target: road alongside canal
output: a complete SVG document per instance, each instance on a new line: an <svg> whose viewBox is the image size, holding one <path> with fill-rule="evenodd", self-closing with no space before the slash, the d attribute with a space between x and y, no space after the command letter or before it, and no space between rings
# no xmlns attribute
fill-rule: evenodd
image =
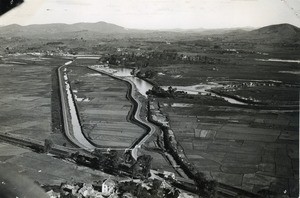
<svg viewBox="0 0 300 198"><path fill-rule="evenodd" d="M74 97L71 89L70 84L68 81L68 77L66 72L67 70L66 66L72 63L72 61L68 61L63 65L58 68L58 75L60 91L61 105L62 112L63 116L63 120L64 130L65 134L70 141L74 144L81 148L90 152L94 150L95 146L91 144L83 134L82 131L77 110L75 104Z"/></svg>

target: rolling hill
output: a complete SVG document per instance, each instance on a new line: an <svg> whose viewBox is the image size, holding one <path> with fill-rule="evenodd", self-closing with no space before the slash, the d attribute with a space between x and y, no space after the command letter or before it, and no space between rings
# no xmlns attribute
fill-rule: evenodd
<svg viewBox="0 0 300 198"><path fill-rule="evenodd" d="M33 38L60 39L70 38L72 37L92 39L100 36L108 37L112 35L117 35L122 36L122 34L133 36L132 35L141 37L162 36L168 38L179 36L182 38L200 37L202 36L213 35L217 37L225 37L227 41L234 41L239 40L248 42L279 43L295 43L300 44L300 28L289 24L284 24L272 25L253 30L245 29L217 29L207 30L203 29L189 30L166 30L162 31L127 29L117 25L104 22L100 22L96 23L88 23L64 24L59 23L55 24L41 24L24 26L16 25L17 24L0 27L0 37L19 37L32 39Z"/></svg>
<svg viewBox="0 0 300 198"><path fill-rule="evenodd" d="M120 26L104 22L99 22L97 23L88 23L64 24L59 23L53 24L38 24L34 25L22 26L14 24L8 26L0 27L0 36L9 36L30 37L51 37L51 36L55 38L66 37L73 33L79 33L90 32L96 34L123 33L129 31L124 28Z"/></svg>
<svg viewBox="0 0 300 198"><path fill-rule="evenodd" d="M240 39L248 41L260 42L269 43L298 43L299 45L300 39L300 28L297 27L289 24L276 24L278 25L273 25L267 26L257 29L239 34L235 35L234 39Z"/></svg>

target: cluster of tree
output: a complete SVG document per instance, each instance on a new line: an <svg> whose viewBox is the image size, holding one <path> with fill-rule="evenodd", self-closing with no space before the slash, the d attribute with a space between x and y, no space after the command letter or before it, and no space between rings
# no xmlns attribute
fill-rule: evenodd
<svg viewBox="0 0 300 198"><path fill-rule="evenodd" d="M150 175L150 173L152 158L150 155L143 155L138 157L136 161L131 156L130 152L125 152L122 158L116 150L110 150L107 152L103 152L99 149L95 149L91 154L95 157L90 157L83 155L78 152L71 154L70 158L76 162L77 164L95 169L102 170L105 172L112 174L119 174L121 170L125 171L134 178L138 178L143 180L147 179ZM161 188L161 181L155 180L151 182L152 188L148 190L144 188L139 184L133 183L134 182L121 183L118 188L121 195L126 192L129 192L133 195L139 197L178 197L179 192L173 189L171 190L167 188ZM191 177L193 177L197 185L198 190L201 195L213 195L216 183L213 181L208 181L202 173L197 172ZM46 139L44 146L44 152L49 152L53 145L53 141ZM122 168L125 162L130 165L127 169ZM190 166L189 171L194 172L194 170ZM184 167L186 164L183 164Z"/></svg>
<svg viewBox="0 0 300 198"><path fill-rule="evenodd" d="M113 174L118 173L118 168L121 161L121 158L119 154L116 150L109 150L109 151L104 153L99 149L95 149L92 154L96 157L97 164L96 167L102 167L105 172Z"/></svg>
<svg viewBox="0 0 300 198"><path fill-rule="evenodd" d="M53 146L53 142L51 140L47 139L45 139L44 146L44 151L45 153L49 153Z"/></svg>
<svg viewBox="0 0 300 198"><path fill-rule="evenodd" d="M64 45L64 43L59 41L56 41L52 42L47 42L46 45Z"/></svg>
<svg viewBox="0 0 300 198"><path fill-rule="evenodd" d="M155 72L149 69L144 72L140 71L135 75L138 77L143 79L146 78L150 79L154 77L156 74Z"/></svg>
<svg viewBox="0 0 300 198"><path fill-rule="evenodd" d="M135 178L139 178L144 179L149 177L150 173L151 164L152 158L150 155L142 155L137 158L137 161L133 164L132 169L132 176Z"/></svg>
<svg viewBox="0 0 300 198"><path fill-rule="evenodd" d="M133 53L123 53L107 54L103 56L98 60L101 62L108 63L112 65L121 65L135 67L147 67L149 64L149 57L145 55L140 54L136 54L132 52Z"/></svg>
<svg viewBox="0 0 300 198"><path fill-rule="evenodd" d="M199 193L199 195L204 195L211 198L215 197L216 193L216 187L217 183L213 180L207 180L204 175L204 174L200 172L196 172L196 174L194 174L194 178L193 178L197 186Z"/></svg>
<svg viewBox="0 0 300 198"><path fill-rule="evenodd" d="M179 53L175 51L174 51L165 50L161 52L157 51L152 52L149 54L150 60L159 60L161 64L162 63L164 63L161 61L166 61L168 63L172 64L176 63L195 64L203 63L206 64L214 64L219 63L222 61L220 59L207 56L199 55L200 54L194 55L190 55Z"/></svg>
<svg viewBox="0 0 300 198"><path fill-rule="evenodd" d="M141 185L140 183L136 183L132 181L126 182L120 182L117 187L119 196L122 197L126 194L130 194L135 197L152 198L159 198L163 197L168 198L174 198L179 197L180 192L176 189L163 188L162 183L160 180L153 180L151 184L151 189L148 190Z"/></svg>
<svg viewBox="0 0 300 198"><path fill-rule="evenodd" d="M139 67L146 67L150 65L154 65L155 66L163 64L176 64L180 63L187 64L197 64L201 63L206 64L215 64L223 62L222 61L222 60L217 58L196 54L198 55L191 55L181 54L175 51L171 50L165 50L161 51L155 51L140 53L142 52L135 53L135 52L107 54L107 55L101 57L99 61L107 63L114 65L119 65Z"/></svg>
<svg viewBox="0 0 300 198"><path fill-rule="evenodd" d="M78 164L89 167L95 169L102 170L105 172L112 174L118 174L123 171L128 175L130 175L134 178L146 179L150 176L150 172L152 157L149 155L145 155L139 156L137 160L134 160L129 152L127 152L122 156L115 150L110 150L107 152L103 152L99 149L96 149L92 152L93 158L82 155L78 152L71 154L70 158L74 160Z"/></svg>
<svg viewBox="0 0 300 198"><path fill-rule="evenodd" d="M182 91L177 91L177 89L176 88L172 88L170 85L167 90L165 90L159 86L153 86L152 89L147 91L146 93L147 95L151 95L162 98L167 98L165 97L173 98L180 95L186 95L186 93Z"/></svg>

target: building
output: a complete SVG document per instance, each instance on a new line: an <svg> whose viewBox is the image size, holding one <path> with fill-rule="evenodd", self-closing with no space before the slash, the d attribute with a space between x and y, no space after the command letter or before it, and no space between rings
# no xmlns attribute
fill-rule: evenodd
<svg viewBox="0 0 300 198"><path fill-rule="evenodd" d="M107 178L109 179L104 180L102 184L102 191L103 195L109 195L113 193L116 185L115 181L111 180L113 179Z"/></svg>

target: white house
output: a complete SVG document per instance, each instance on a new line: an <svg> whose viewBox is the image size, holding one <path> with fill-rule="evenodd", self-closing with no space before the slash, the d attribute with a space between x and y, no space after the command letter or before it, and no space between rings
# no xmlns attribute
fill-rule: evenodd
<svg viewBox="0 0 300 198"><path fill-rule="evenodd" d="M109 195L113 193L114 191L114 190L116 183L111 179L109 178L105 180L104 181L102 184L102 193L105 195Z"/></svg>
<svg viewBox="0 0 300 198"><path fill-rule="evenodd" d="M170 178L175 179L175 173L167 171L163 171L164 176L167 177L172 177Z"/></svg>

